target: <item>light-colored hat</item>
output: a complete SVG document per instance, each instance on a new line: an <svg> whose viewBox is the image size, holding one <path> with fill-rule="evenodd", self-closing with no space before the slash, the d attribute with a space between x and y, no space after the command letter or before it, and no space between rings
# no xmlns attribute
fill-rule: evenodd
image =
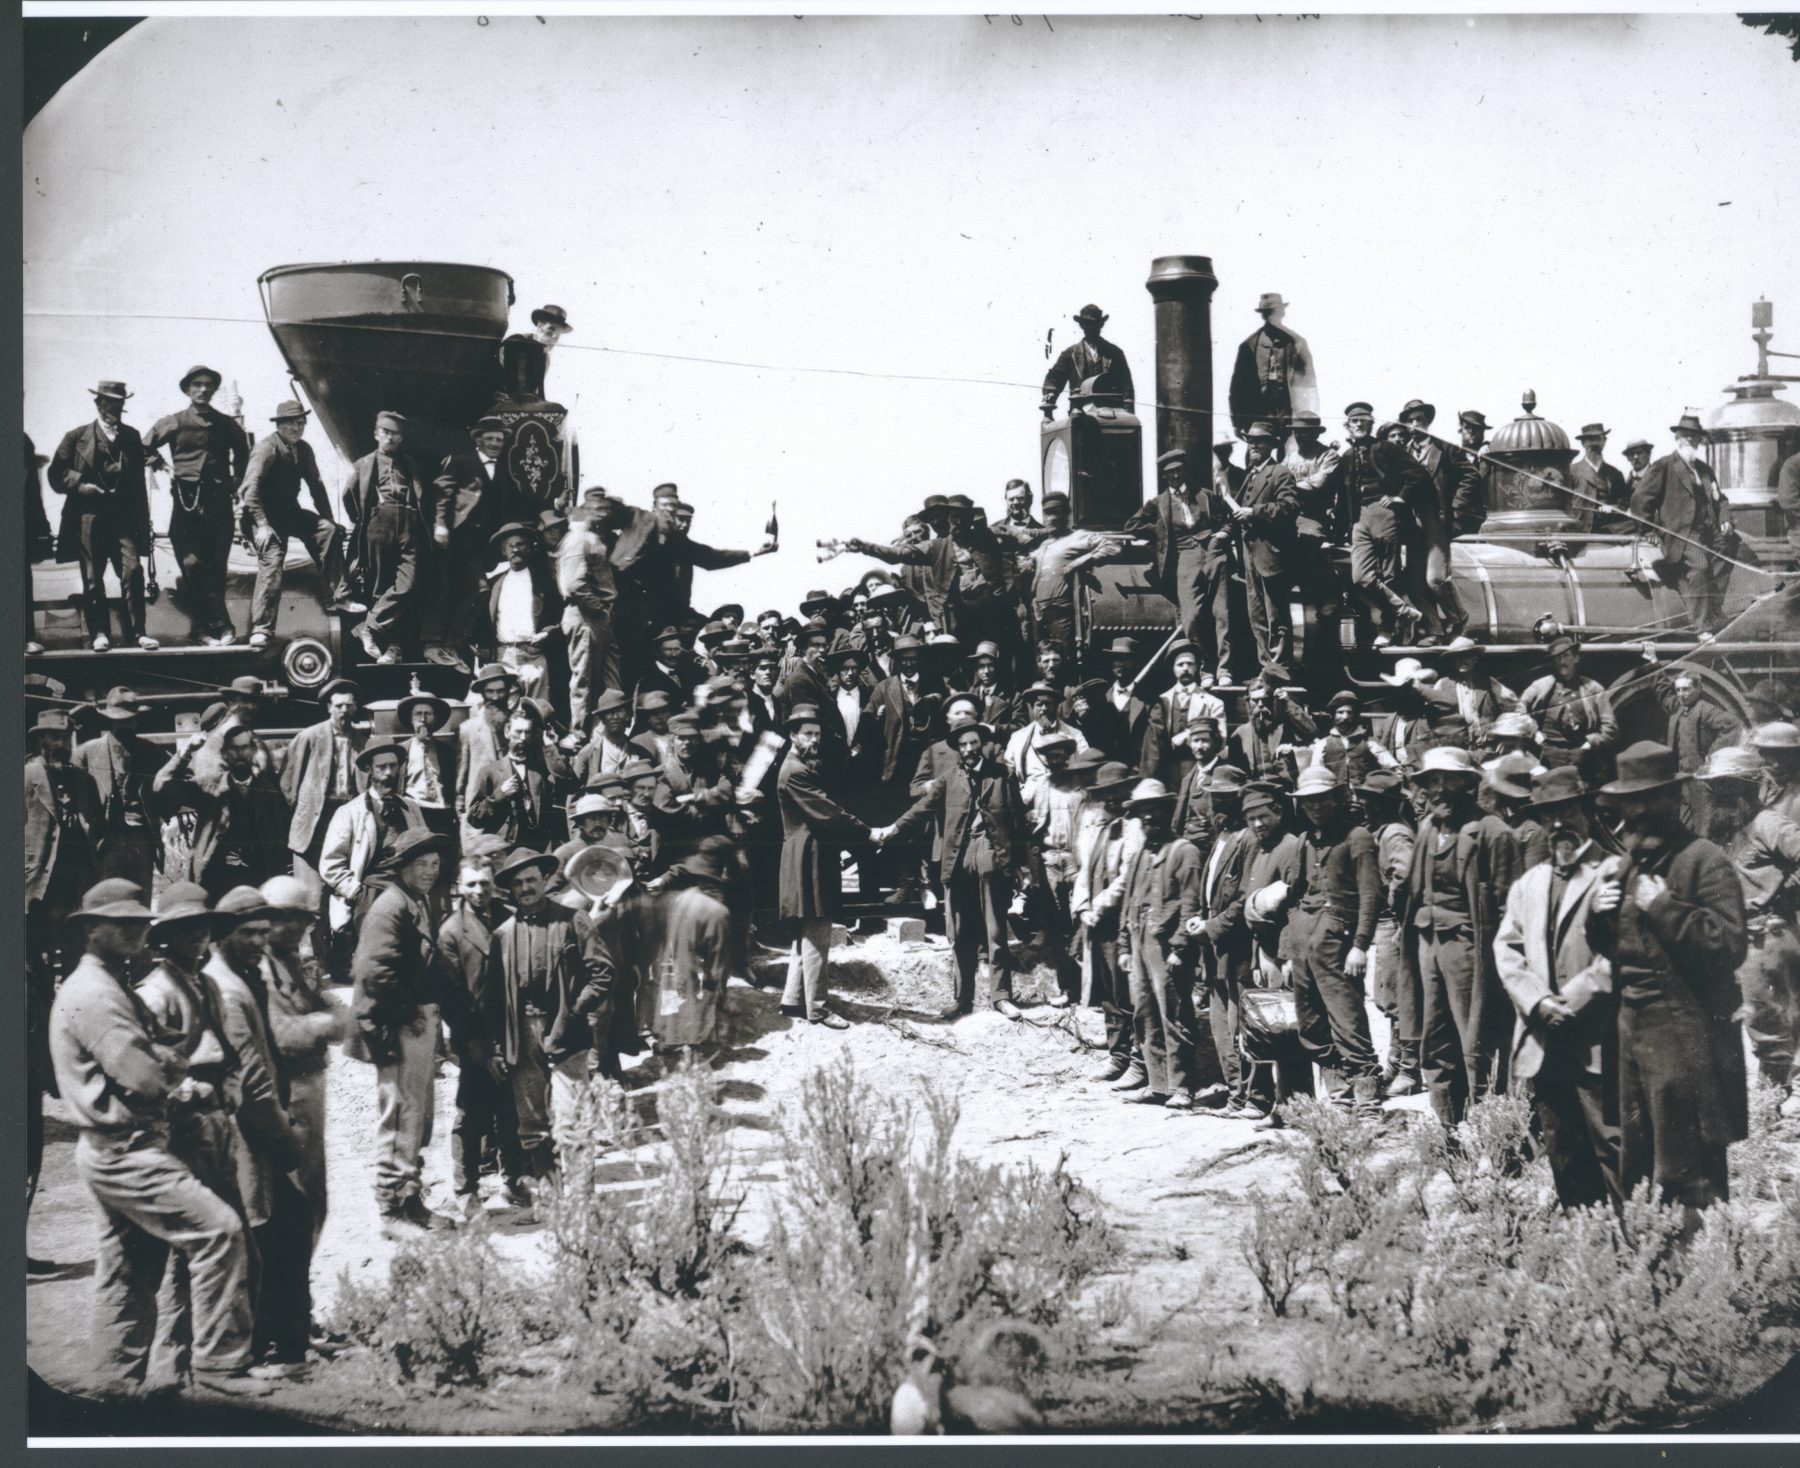
<svg viewBox="0 0 1800 1468"><path fill-rule="evenodd" d="M1470 752L1464 748L1456 746L1436 746L1425 752L1417 773L1417 778L1436 773L1461 776L1472 782L1478 781L1482 776Z"/></svg>
<svg viewBox="0 0 1800 1468"><path fill-rule="evenodd" d="M1490 737L1498 738L1536 740L1539 735L1538 726L1531 716L1521 711L1510 711L1498 715L1489 726Z"/></svg>
<svg viewBox="0 0 1800 1468"><path fill-rule="evenodd" d="M1435 679L1436 675L1434 671L1426 667L1419 659L1411 657L1402 657L1395 663L1393 672L1378 675L1382 682L1394 687L1398 687Z"/></svg>
<svg viewBox="0 0 1800 1468"><path fill-rule="evenodd" d="M317 900L309 900L310 895L305 884L295 877L288 875L277 875L264 882L260 889L265 902L270 909L287 913L317 915L318 905Z"/></svg>
<svg viewBox="0 0 1800 1468"><path fill-rule="evenodd" d="M1155 805L1173 804L1177 798L1161 781L1153 778L1145 778L1137 782L1125 807L1126 814L1134 814L1140 809Z"/></svg>
<svg viewBox="0 0 1800 1468"><path fill-rule="evenodd" d="M1333 793L1341 788L1338 776L1328 765L1308 766L1298 774L1294 792L1297 799Z"/></svg>
<svg viewBox="0 0 1800 1468"><path fill-rule="evenodd" d="M1712 750L1697 777L1704 781L1731 781L1759 785L1766 767L1754 751L1738 746L1722 746Z"/></svg>
<svg viewBox="0 0 1800 1468"><path fill-rule="evenodd" d="M1272 921L1286 900L1289 888L1285 881L1276 881L1252 892L1246 902L1246 919L1252 923L1267 923Z"/></svg>
<svg viewBox="0 0 1800 1468"><path fill-rule="evenodd" d="M1785 750L1800 749L1800 727L1786 721L1775 721L1758 726L1751 734L1750 743L1755 750L1780 749Z"/></svg>

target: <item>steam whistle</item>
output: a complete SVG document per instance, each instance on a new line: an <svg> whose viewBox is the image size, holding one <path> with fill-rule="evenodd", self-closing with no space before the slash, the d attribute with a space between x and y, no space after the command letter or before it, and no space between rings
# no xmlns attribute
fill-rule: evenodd
<svg viewBox="0 0 1800 1468"><path fill-rule="evenodd" d="M776 503L772 501L770 515L765 526L764 534L770 541L779 541L779 529Z"/></svg>

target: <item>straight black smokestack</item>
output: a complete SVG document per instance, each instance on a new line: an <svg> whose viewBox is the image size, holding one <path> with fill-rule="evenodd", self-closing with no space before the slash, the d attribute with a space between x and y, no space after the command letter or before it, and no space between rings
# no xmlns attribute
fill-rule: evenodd
<svg viewBox="0 0 1800 1468"><path fill-rule="evenodd" d="M1190 471L1210 481L1212 434L1212 347L1210 329L1210 303L1218 283L1208 256L1169 256L1155 259L1146 286L1154 301L1156 352L1156 456L1178 446L1187 453Z"/></svg>

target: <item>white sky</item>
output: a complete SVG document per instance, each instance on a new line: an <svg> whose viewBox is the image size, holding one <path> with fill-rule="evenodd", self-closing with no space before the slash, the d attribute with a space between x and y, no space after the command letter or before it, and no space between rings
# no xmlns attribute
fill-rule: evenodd
<svg viewBox="0 0 1800 1468"><path fill-rule="evenodd" d="M288 386L261 312L255 277L274 263L355 258L463 260L506 268L518 282L517 326L542 301L564 304L577 328L553 359L551 395L577 404L585 477L640 503L666 478L699 508L698 538L751 547L777 499L785 544L779 556L699 580L701 610L726 599L791 606L808 586L842 587L865 563L815 564L812 540L827 533L887 536L927 492L968 492L998 514L1007 477L1037 478L1037 398L1047 330L1066 346L1080 304L1100 303L1148 401L1155 381L1147 268L1157 254L1210 254L1221 283L1214 304L1216 406L1260 291L1280 290L1316 354L1328 423L1355 396L1390 414L1411 395L1507 421L1526 387L1565 429L1599 418L1615 430L1610 455L1639 432L1666 448L1668 424L1754 365L1747 308L1759 294L1776 301L1777 348L1800 351L1800 72L1782 44L1727 17L1040 18L611 18L151 19L71 81L25 132L25 426L43 452L92 412L86 391L98 377L125 377L140 427L180 404L175 379L198 360L236 380L258 433ZM657 361L627 351L1017 384L947 384ZM333 459L316 419L310 433L332 477Z"/></svg>

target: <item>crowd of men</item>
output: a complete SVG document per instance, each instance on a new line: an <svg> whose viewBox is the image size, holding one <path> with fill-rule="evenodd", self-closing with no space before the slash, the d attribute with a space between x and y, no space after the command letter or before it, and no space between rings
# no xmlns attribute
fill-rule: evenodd
<svg viewBox="0 0 1800 1468"><path fill-rule="evenodd" d="M1035 1002L1104 1015L1106 1061L1095 1077L1123 1102L1275 1129L1283 1100L1314 1091L1369 1118L1387 1098L1422 1091L1445 1127L1477 1098L1524 1087L1565 1204L1617 1203L1640 1183L1697 1212L1726 1195L1725 1145L1745 1133L1747 1026L1763 1084L1788 1087L1800 1007L1800 736L1788 690L1753 689L1746 728L1704 698L1691 673L1666 680L1669 743L1621 747L1607 691L1583 672L1575 639L1549 645L1550 670L1514 693L1465 631L1453 586L1396 543L1396 501L1433 472L1353 404L1351 441L1303 504L1293 457L1318 448L1312 424L1252 420L1246 469L1192 483L1180 456L1163 455L1163 490L1120 536L1070 527L1062 497L1006 486L1006 511L992 521L962 495L928 497L895 542L841 542L898 569L808 594L792 615L692 611L693 571L746 559L690 541L674 486L643 510L591 485L532 519L513 518L490 420L433 476L407 457L404 422L376 422L377 449L352 468L347 556L307 448L298 404L277 413L278 432L251 453L222 534L203 507L182 532L202 560L241 513L259 551L258 615L272 617L286 537L315 551L335 607L378 665L411 624L435 658L469 668L462 706L415 691L392 708L392 734L373 732L363 688L343 676L317 694L320 717L285 743L264 740L276 711L254 677L223 690L172 751L141 734L130 688L37 716L25 767L33 1178L42 1153L41 1091L61 1097L79 1131L76 1166L100 1208L96 1342L125 1391L162 1375L286 1374L329 1346L310 1319L309 1260L326 1216L323 1070L334 1047L372 1065L379 1101L375 1186L384 1225L395 1237L455 1226L427 1205L421 1160L433 1134L433 1078L445 1058L458 1069L450 1143L457 1215L529 1206L556 1178L567 1116L588 1078L632 1079L713 1054L728 977L753 976L765 948L789 952L781 1012L822 1032L852 1021L828 1000L833 924L856 906L941 914L955 964L941 1019ZM1349 545L1355 585L1394 629L1423 584L1435 609L1432 665L1406 655L1374 684L1314 698L1292 677L1283 610L1307 537ZM1162 644L1078 649L1068 615L1070 579L1083 562L1145 553L1179 611ZM123 425L58 451L58 486L86 569L133 542L137 509L85 498L91 449L119 465ZM1249 546L1234 572L1244 589L1256 675L1239 684L1238 627L1215 611L1221 532ZM1449 492L1443 534L1480 522L1479 476L1465 465L1432 481ZM1376 1049L1367 1001L1390 1018L1385 1056Z"/></svg>

